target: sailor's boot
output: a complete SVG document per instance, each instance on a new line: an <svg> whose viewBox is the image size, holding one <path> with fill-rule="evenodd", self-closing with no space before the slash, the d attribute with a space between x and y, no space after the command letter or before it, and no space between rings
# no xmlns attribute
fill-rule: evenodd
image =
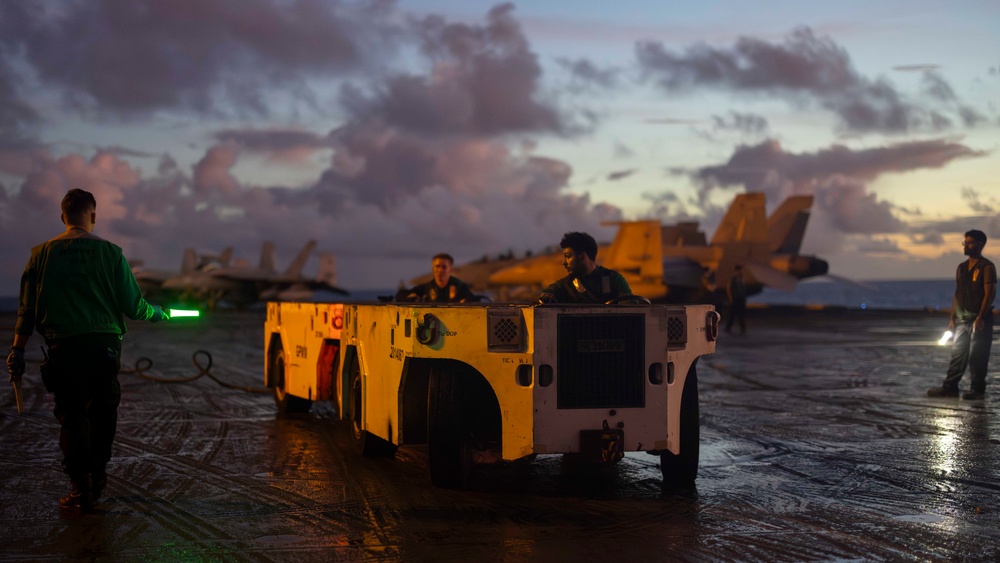
<svg viewBox="0 0 1000 563"><path fill-rule="evenodd" d="M70 493L59 501L60 510L63 515L72 517L81 516L92 511L93 507L93 500L91 482L91 476L88 474L76 479L71 479L72 489Z"/></svg>

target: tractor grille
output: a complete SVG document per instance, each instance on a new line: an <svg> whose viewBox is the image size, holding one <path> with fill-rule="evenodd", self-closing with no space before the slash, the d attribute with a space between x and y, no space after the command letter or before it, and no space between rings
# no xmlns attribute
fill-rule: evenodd
<svg viewBox="0 0 1000 563"><path fill-rule="evenodd" d="M510 318L501 318L494 324L492 335L496 341L505 344L510 344L518 335L518 327L516 321Z"/></svg>
<svg viewBox="0 0 1000 563"><path fill-rule="evenodd" d="M522 351L524 347L524 323L520 308L491 308L488 314L487 333L488 351L493 352L509 352Z"/></svg>
<svg viewBox="0 0 1000 563"><path fill-rule="evenodd" d="M644 406L645 361L644 314L600 315L579 315L565 314L558 317L557 377L558 409L588 408L620 408Z"/></svg>
<svg viewBox="0 0 1000 563"><path fill-rule="evenodd" d="M670 316L668 319L668 340L671 345L681 345L686 344L687 338L686 316Z"/></svg>

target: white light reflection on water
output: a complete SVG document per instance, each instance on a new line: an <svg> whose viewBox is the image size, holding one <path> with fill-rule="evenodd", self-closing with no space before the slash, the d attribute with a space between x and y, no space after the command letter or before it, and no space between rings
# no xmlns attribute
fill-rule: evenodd
<svg viewBox="0 0 1000 563"><path fill-rule="evenodd" d="M953 492L956 483L952 479L958 470L963 446L963 436L960 432L960 427L963 423L962 417L951 412L933 417L932 424L938 429L932 439L929 464L930 474L929 479L939 490ZM940 512L943 508L938 501L930 501L923 513L897 515L896 519L909 523L924 524L957 533L962 525L960 521ZM936 494L927 499L937 498Z"/></svg>
<svg viewBox="0 0 1000 563"><path fill-rule="evenodd" d="M933 439L933 450L931 462L931 467L936 475L950 475L956 468L955 464L958 457L957 451L959 443L957 432L957 426L962 423L960 419L951 414L946 416L938 416L933 419L933 423L938 430Z"/></svg>

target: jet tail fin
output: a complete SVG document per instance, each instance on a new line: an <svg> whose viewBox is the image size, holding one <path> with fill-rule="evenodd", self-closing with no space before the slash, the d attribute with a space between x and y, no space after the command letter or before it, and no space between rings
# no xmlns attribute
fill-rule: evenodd
<svg viewBox="0 0 1000 563"><path fill-rule="evenodd" d="M331 253L321 253L319 266L317 272L316 281L331 286L336 286L337 277L335 255Z"/></svg>
<svg viewBox="0 0 1000 563"><path fill-rule="evenodd" d="M765 195L760 192L749 192L737 195L712 238L711 245L719 248L719 254L714 264L709 265L715 267L715 283L724 284L733 276L737 265L749 266L750 262L763 260L768 253L768 233ZM776 277L773 281L780 281ZM764 276L770 273L765 271Z"/></svg>
<svg viewBox="0 0 1000 563"><path fill-rule="evenodd" d="M181 269L181 273L189 273L195 271L197 264L197 255L194 248L185 248L182 260Z"/></svg>
<svg viewBox="0 0 1000 563"><path fill-rule="evenodd" d="M259 267L261 271L272 273L276 273L274 257L274 251L275 247L273 241L265 241L262 246Z"/></svg>
<svg viewBox="0 0 1000 563"><path fill-rule="evenodd" d="M765 201L765 194L758 192L752 192L737 195L715 233L711 241L712 245L736 242L761 243L768 241Z"/></svg>
<svg viewBox="0 0 1000 563"><path fill-rule="evenodd" d="M227 266L229 265L233 255L233 247L230 246L225 248L219 256L219 263L223 266Z"/></svg>
<svg viewBox="0 0 1000 563"><path fill-rule="evenodd" d="M284 276L289 277L300 277L303 269L311 253L314 249L317 243L315 240L309 240L306 244L300 251L293 262L289 266L284 273Z"/></svg>
<svg viewBox="0 0 1000 563"><path fill-rule="evenodd" d="M657 219L650 221L641 221L623 222L618 224L619 228L615 238L601 261L605 267L638 276L644 279L662 278L663 274L661 224Z"/></svg>
<svg viewBox="0 0 1000 563"><path fill-rule="evenodd" d="M808 195L788 197L767 220L768 238L771 252L779 254L798 254L804 237L814 196Z"/></svg>

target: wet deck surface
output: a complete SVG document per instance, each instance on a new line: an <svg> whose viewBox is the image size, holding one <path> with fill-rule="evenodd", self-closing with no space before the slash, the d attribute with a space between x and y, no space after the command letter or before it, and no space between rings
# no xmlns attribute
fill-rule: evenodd
<svg viewBox="0 0 1000 563"><path fill-rule="evenodd" d="M271 396L223 387L205 376L184 384L162 384L123 372L119 433L106 491L96 513L76 520L61 518L55 502L68 488L58 463L57 425L37 376L38 336L30 341L25 389L26 414L17 415L5 383L0 400L0 560L271 561L391 560L408 561L650 561L1000 560L1000 392L995 375L986 401L926 398L925 389L941 382L948 351L933 345L947 321L942 315L868 312L762 314L754 311L747 336L723 336L716 354L699 363L702 423L701 473L694 490L677 490L662 486L657 458L637 452L615 466L580 466L554 456L484 467L475 474L471 492L440 490L429 485L425 449L403 447L394 459L362 459L328 405L316 405L310 415L278 419ZM262 385L262 315L228 312L194 324L134 325L125 342L125 365L148 355L158 376L177 378L198 374L190 358L200 348L212 353L214 377L240 386ZM0 324L10 334L9 315Z"/></svg>

